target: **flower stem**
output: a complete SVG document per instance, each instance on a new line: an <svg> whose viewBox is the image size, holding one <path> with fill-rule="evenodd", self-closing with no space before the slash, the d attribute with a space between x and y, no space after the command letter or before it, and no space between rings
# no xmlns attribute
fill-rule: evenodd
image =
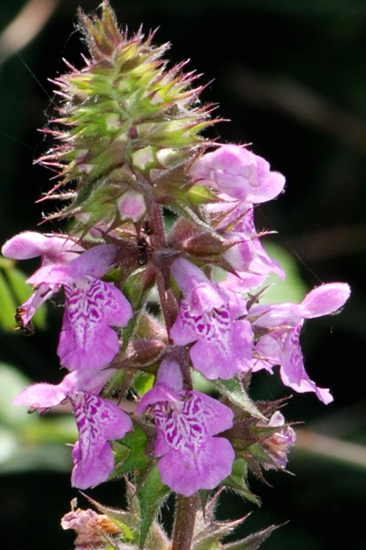
<svg viewBox="0 0 366 550"><path fill-rule="evenodd" d="M176 318L177 312L177 302L171 289L167 287L166 280L167 274L160 269L157 270L156 280L160 299L160 303L168 334ZM153 246L157 252L167 250L167 246L161 209L159 205L155 204L153 210L153 226L154 230L151 236L151 241Z"/></svg>
<svg viewBox="0 0 366 550"><path fill-rule="evenodd" d="M175 515L172 542L172 550L191 550L194 531L195 520L197 509L198 499L198 495L196 494L188 498L178 494L176 498Z"/></svg>

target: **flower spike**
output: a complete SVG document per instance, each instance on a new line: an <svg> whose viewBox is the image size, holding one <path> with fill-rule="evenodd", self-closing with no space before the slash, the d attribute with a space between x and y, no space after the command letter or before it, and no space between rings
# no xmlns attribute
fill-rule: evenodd
<svg viewBox="0 0 366 550"><path fill-rule="evenodd" d="M38 307L62 289L64 298L64 313L57 351L61 365L69 371L60 384L38 383L26 388L13 402L41 412L68 402L80 435L72 449L72 485L84 490L109 480L125 477L127 510L113 510L94 503L99 512L74 510L63 519L63 527L77 530L77 549L95 548L202 550L259 547L274 526L234 543L221 540L244 520L218 522L214 514L221 488L229 488L254 504L260 501L248 488L249 472L263 480L269 469L287 471L288 454L296 439L295 431L280 412L287 398L254 402L249 395L250 383L260 369L271 373L277 365L283 384L297 393L312 392L325 404L334 400L329 389L318 387L305 370L300 343L301 329L307 320L339 312L351 294L346 283L328 283L311 290L300 303L265 303L269 273L285 279L285 271L267 252L261 242L271 231L256 228L256 207L281 195L286 179L248 146L220 143L204 137L201 132L219 120L211 117L214 106L199 104L200 85L194 72L185 72L186 62L171 66L167 56L170 44L153 45L154 31L144 38L141 27L134 36L119 28L108 0L103 0L100 15L78 11L79 25L88 50L80 70L66 61L66 73L53 80L59 102L55 117L45 131L57 143L37 161L57 173L52 189L39 200L62 200L62 206L44 220L71 219L66 234L26 231L8 240L2 248L3 255L16 261L41 257L41 266L27 279L34 293L15 310L19 333L31 334L33 317ZM171 541L155 519L170 491L176 492L176 516ZM216 494L211 500L204 492L216 489Z"/></svg>

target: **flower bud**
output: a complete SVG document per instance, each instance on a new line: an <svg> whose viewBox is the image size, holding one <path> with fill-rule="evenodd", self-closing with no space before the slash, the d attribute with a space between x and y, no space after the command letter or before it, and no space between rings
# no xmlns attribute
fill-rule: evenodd
<svg viewBox="0 0 366 550"><path fill-rule="evenodd" d="M121 215L121 220L130 220L134 223L140 221L143 217L146 211L146 207L143 195L137 192L131 190L123 194L117 202L119 211Z"/></svg>

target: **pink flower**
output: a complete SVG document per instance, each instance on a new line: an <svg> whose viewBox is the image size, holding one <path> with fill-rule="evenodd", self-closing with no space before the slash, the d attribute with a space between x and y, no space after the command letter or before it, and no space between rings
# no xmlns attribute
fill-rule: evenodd
<svg viewBox="0 0 366 550"><path fill-rule="evenodd" d="M246 302L239 294L223 290L223 287L210 281L200 269L189 261L180 258L173 263L172 274L183 294L177 319L171 329L170 336L176 345L182 346L195 342L190 350L190 354L194 368L201 372L209 379L229 379L239 372L246 372L250 370L252 365L253 333L249 321L238 319L246 313Z"/></svg>
<svg viewBox="0 0 366 550"><path fill-rule="evenodd" d="M74 468L72 474L72 485L81 489L85 489L105 481L114 467L114 460L112 451L108 441L124 437L125 433L132 428L132 423L128 415L117 406L96 395L109 379L114 371L103 370L97 373L93 372L80 375L76 372L68 374L58 386L45 383L35 384L27 388L13 400L14 405L27 405L32 412L37 409L42 412L69 399L73 409L79 433L79 440L74 444L72 456L74 463Z"/></svg>
<svg viewBox="0 0 366 550"><path fill-rule="evenodd" d="M213 152L207 153L198 158L192 166L190 172L191 176L197 180L196 184L210 186L231 197L252 204L258 204L275 198L284 188L285 179L282 174L271 171L269 163L261 157L256 155L243 146L228 144L218 148Z"/></svg>
<svg viewBox="0 0 366 550"><path fill-rule="evenodd" d="M252 320L253 326L260 333L266 332L260 337L255 349L258 358L254 365L254 371L264 368L271 372L274 365L280 365L280 373L283 383L298 392L315 392L318 398L326 404L330 403L333 399L328 389L317 387L307 374L304 367L303 358L299 341L300 333L305 319L327 315L335 312L344 305L350 294L350 289L348 285L343 283L330 283L318 287L311 291L299 305L291 303L252 306L248 313L248 318Z"/></svg>
<svg viewBox="0 0 366 550"><path fill-rule="evenodd" d="M158 466L162 481L175 492L188 497L201 489L213 489L226 477L230 475L235 455L233 448L227 439L213 436L232 427L233 421L233 414L230 409L217 401L197 391L184 391L182 374L177 362L170 360L164 360L158 371L156 386L144 395L137 409L137 414L141 414L148 409L154 415L157 432L155 447L155 456L160 458Z"/></svg>
<svg viewBox="0 0 366 550"><path fill-rule="evenodd" d="M3 255L17 259L27 259L38 255L42 255L42 266L27 281L36 289L29 300L22 305L22 320L26 326L39 306L59 290L63 286L65 290L65 310L59 344L57 351L62 365L71 370L78 369L100 368L109 363L119 351L118 336L111 326L124 327L132 316L132 309L126 298L113 284L99 280L112 266L117 252L113 244L97 245L86 251L74 242L62 237L51 237L31 232L25 232L14 237L3 246Z"/></svg>

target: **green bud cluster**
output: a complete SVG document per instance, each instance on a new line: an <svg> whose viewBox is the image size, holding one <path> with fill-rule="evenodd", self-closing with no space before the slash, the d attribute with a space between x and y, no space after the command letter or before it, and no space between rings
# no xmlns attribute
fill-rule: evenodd
<svg viewBox="0 0 366 550"><path fill-rule="evenodd" d="M191 87L197 75L181 72L185 62L168 69L166 60L161 57L170 47L168 43L157 47L151 44L154 33L150 33L145 41L141 29L130 39L125 31L120 31L108 2L103 1L101 17L88 17L79 9L80 26L91 56L85 59L85 67L79 70L68 64L70 72L54 80L62 100L57 117L50 122L58 127L47 131L59 141L59 145L52 149L38 161L57 170L61 178L58 184L48 193L47 197L68 200L68 205L52 217L65 217L76 216L90 228L99 220L111 225L118 224L117 202L122 193L133 190L143 195L147 207L153 202L163 204L175 203L178 195L182 199L182 190L188 185L185 166L208 143L200 135L201 130L217 121L208 118L213 106L199 106L197 99L202 87ZM166 173L172 173L172 177L167 180Z"/></svg>

